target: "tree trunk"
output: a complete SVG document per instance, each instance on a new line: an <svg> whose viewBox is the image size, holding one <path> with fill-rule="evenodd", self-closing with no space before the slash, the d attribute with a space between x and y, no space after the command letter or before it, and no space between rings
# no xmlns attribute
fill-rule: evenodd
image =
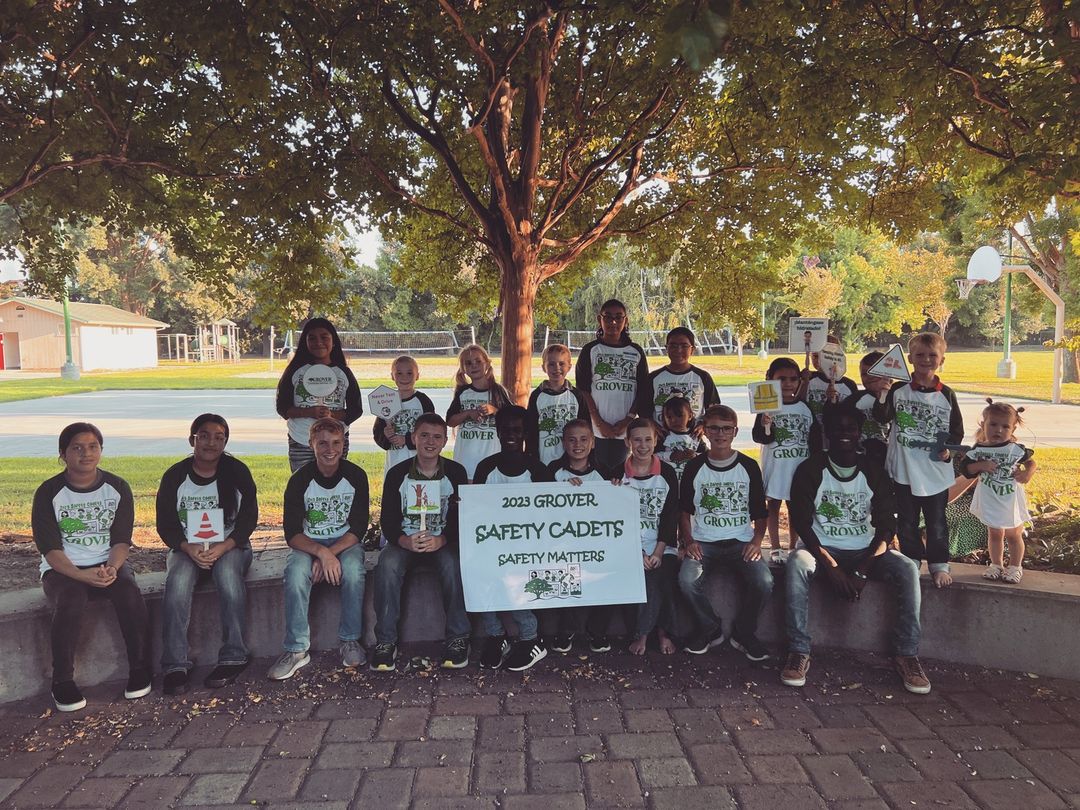
<svg viewBox="0 0 1080 810"><path fill-rule="evenodd" d="M501 354L502 382L515 403L525 406L531 393L532 371L531 360L533 351L534 309L537 287L531 280L535 277L535 265L514 266L509 263L501 269L501 289L500 300L502 319L502 349Z"/></svg>

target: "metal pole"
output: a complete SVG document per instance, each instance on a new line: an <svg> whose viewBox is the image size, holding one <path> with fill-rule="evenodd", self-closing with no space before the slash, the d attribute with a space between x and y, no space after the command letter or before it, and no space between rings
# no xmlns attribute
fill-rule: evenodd
<svg viewBox="0 0 1080 810"><path fill-rule="evenodd" d="M275 327L271 325L270 330L270 371L273 372L274 368L275 332Z"/></svg>
<svg viewBox="0 0 1080 810"><path fill-rule="evenodd" d="M764 360L768 358L768 352L765 343L766 321L766 306L764 292L762 295L760 308L761 314L761 332L759 346L759 350L757 354L759 359Z"/></svg>
<svg viewBox="0 0 1080 810"><path fill-rule="evenodd" d="M1016 363L1011 358L1011 322L1012 300L1012 273L1006 275L1006 283L1003 340L1003 357L997 367L997 377L1006 379L1016 379ZM1011 230L1008 235L1008 251L1011 261L1012 253L1012 235Z"/></svg>
<svg viewBox="0 0 1080 810"><path fill-rule="evenodd" d="M79 380L81 375L80 371L73 361L73 352L71 322L69 307L68 284L69 279L65 278L62 298L65 332L66 360L60 372L61 378L67 380Z"/></svg>

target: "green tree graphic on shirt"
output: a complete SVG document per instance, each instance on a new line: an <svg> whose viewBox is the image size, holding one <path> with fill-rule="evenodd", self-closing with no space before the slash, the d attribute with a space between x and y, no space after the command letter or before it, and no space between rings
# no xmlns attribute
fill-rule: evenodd
<svg viewBox="0 0 1080 810"><path fill-rule="evenodd" d="M918 421L913 415L905 411L897 411L896 416L896 420L898 427L902 430L913 430L918 428Z"/></svg>
<svg viewBox="0 0 1080 810"><path fill-rule="evenodd" d="M58 526L61 532L66 535L80 532L88 530L89 526L83 521L72 517L66 517L58 521Z"/></svg>
<svg viewBox="0 0 1080 810"><path fill-rule="evenodd" d="M310 525L315 526L328 520L328 515L323 511L316 509L312 509L307 512L307 520Z"/></svg>
<svg viewBox="0 0 1080 810"><path fill-rule="evenodd" d="M606 360L599 360L594 367L595 376L604 377L614 373L615 368L611 363Z"/></svg>
<svg viewBox="0 0 1080 810"><path fill-rule="evenodd" d="M794 438L794 433L790 429L774 423L772 432L775 439L778 444L782 444L785 442Z"/></svg>
<svg viewBox="0 0 1080 810"><path fill-rule="evenodd" d="M539 423L539 430L545 432L553 432L557 427L557 419L553 416L545 416Z"/></svg>
<svg viewBox="0 0 1080 810"><path fill-rule="evenodd" d="M818 507L816 512L828 521L838 520L843 517L843 511L840 507L833 503L828 501L823 501Z"/></svg>
<svg viewBox="0 0 1080 810"><path fill-rule="evenodd" d="M722 511L724 507L724 500L716 495L705 493L701 499L701 507L709 511Z"/></svg>

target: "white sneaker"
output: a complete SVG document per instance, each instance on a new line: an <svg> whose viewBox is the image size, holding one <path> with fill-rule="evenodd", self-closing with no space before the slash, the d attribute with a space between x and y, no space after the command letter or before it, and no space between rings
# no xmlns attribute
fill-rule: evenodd
<svg viewBox="0 0 1080 810"><path fill-rule="evenodd" d="M297 670L309 664L311 660L309 653L306 651L296 653L290 652L286 652L270 667L267 677L272 680L285 680L291 678Z"/></svg>
<svg viewBox="0 0 1080 810"><path fill-rule="evenodd" d="M1005 582L1012 584L1016 584L1020 583L1023 576L1023 570L1021 566L1014 566L1010 565L1005 567L1001 579Z"/></svg>

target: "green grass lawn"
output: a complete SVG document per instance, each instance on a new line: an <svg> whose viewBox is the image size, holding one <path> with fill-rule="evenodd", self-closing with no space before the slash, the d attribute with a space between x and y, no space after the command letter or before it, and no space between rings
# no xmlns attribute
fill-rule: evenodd
<svg viewBox="0 0 1080 810"><path fill-rule="evenodd" d="M273 389L285 364L278 359L271 373L269 361L253 359L233 364L180 365L167 363L156 369L119 372L87 373L78 381L70 382L57 378L0 380L0 403L14 401L106 390L174 389L179 390L214 389ZM1018 367L1017 380L1000 380L995 376L1000 353L980 351L957 351L949 354L942 376L944 381L959 391L1006 397L1022 397L1048 401L1051 396L1052 351L1033 350L1013 353ZM741 364L736 356L698 356L694 361L713 375L719 385L741 385L762 379L772 357L762 362L754 353L746 353ZM421 370L420 388L449 388L457 363L452 357L424 357L419 359ZM390 358L353 358L349 364L364 390L391 382L388 377ZM1063 385L1063 402L1080 405L1080 384ZM849 375L858 380L857 355L849 357ZM534 385L544 378L536 357L533 366ZM666 357L649 356L650 367L657 368L665 364Z"/></svg>
<svg viewBox="0 0 1080 810"><path fill-rule="evenodd" d="M53 459L0 458L0 538L5 534L29 535L30 531L30 516L33 494L39 484L59 471L59 465ZM1026 490L1035 509L1061 508L1072 511L1080 510L1080 494L1075 483L1076 472L1080 467L1080 449L1049 448L1035 451L1039 468ZM178 459L171 457L125 457L103 458L103 468L121 476L132 486L136 508L136 526L146 532L153 533L155 496L160 479L166 468ZM282 518L282 497L289 475L288 462L284 455L253 455L243 459L250 467L260 493L260 525L280 526ZM353 453L349 457L364 468L368 475L373 503L381 501L383 453ZM758 457L756 449L748 454Z"/></svg>

